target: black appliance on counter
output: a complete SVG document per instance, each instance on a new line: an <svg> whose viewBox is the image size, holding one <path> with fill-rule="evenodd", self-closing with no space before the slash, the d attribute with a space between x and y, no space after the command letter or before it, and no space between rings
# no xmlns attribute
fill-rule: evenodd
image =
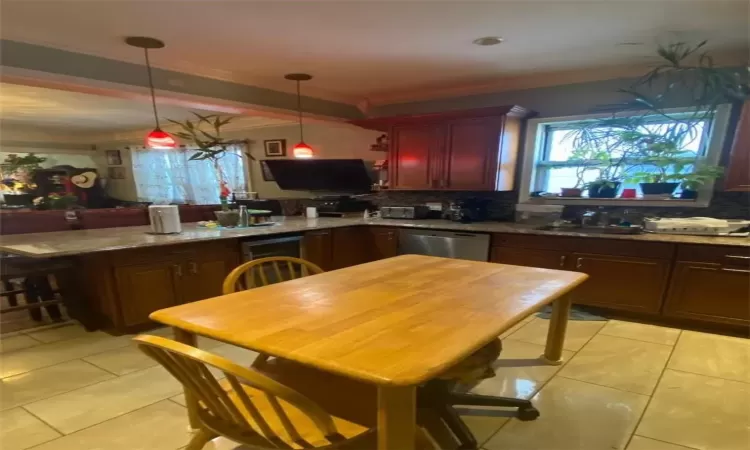
<svg viewBox="0 0 750 450"><path fill-rule="evenodd" d="M347 196L324 196L316 199L312 200L318 211L318 215L322 217L339 217L361 215L366 210L371 210L375 208L370 201Z"/></svg>
<svg viewBox="0 0 750 450"><path fill-rule="evenodd" d="M430 215L430 209L425 205L418 205L414 206L384 206L380 208L381 216L382 218L401 219L427 219Z"/></svg>
<svg viewBox="0 0 750 450"><path fill-rule="evenodd" d="M451 220L465 223L489 220L489 215L488 206L491 200L490 199L476 198L467 198L451 204L446 217Z"/></svg>

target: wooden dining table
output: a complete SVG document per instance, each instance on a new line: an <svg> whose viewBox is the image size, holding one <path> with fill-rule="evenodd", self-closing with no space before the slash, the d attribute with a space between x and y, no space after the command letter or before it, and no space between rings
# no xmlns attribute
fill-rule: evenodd
<svg viewBox="0 0 750 450"><path fill-rule="evenodd" d="M582 273L415 255L404 255L160 310L151 314L151 319L174 328L176 340L194 346L199 335L377 385L378 391L377 429L379 450L413 450L416 444L416 386L435 377L548 304L553 305L546 346L542 359L551 364L560 364L570 304L570 292L588 277ZM196 426L196 401L186 392L191 425Z"/></svg>

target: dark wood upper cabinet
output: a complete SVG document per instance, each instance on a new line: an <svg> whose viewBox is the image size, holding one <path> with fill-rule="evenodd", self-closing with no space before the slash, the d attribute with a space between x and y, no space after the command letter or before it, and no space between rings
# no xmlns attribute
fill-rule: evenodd
<svg viewBox="0 0 750 450"><path fill-rule="evenodd" d="M521 124L523 119L531 115L531 111L515 106L506 106L420 115L377 118L353 121L358 126L390 132L389 171L389 185L390 189L405 190L505 191L513 189L517 158L521 137Z"/></svg>
<svg viewBox="0 0 750 450"><path fill-rule="evenodd" d="M725 181L725 190L734 191L750 191L750 101L746 101L742 109L728 163Z"/></svg>
<svg viewBox="0 0 750 450"><path fill-rule="evenodd" d="M435 182L438 170L439 156L442 151L443 137L440 129L430 125L412 125L410 126L395 126L391 132L391 147L390 154L392 155L389 175L391 183L404 189L423 190L428 190L436 187Z"/></svg>

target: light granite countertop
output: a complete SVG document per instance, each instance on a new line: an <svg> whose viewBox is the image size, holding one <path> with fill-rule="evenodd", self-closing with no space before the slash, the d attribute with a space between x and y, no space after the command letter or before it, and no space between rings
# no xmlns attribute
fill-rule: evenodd
<svg viewBox="0 0 750 450"><path fill-rule="evenodd" d="M0 251L19 255L42 258L77 255L100 252L224 239L239 239L357 225L371 225L471 232L488 232L528 234L552 236L570 236L597 239L619 239L658 242L738 246L750 246L750 239L738 237L713 237L652 234L622 235L579 233L572 231L557 231L535 230L535 226L505 222L481 222L466 224L442 220L374 219L352 218L326 218L308 219L300 217L275 217L276 225L237 229L211 229L199 227L193 223L183 224L183 232L175 235L154 235L149 233L151 227L143 226L82 230L0 236Z"/></svg>

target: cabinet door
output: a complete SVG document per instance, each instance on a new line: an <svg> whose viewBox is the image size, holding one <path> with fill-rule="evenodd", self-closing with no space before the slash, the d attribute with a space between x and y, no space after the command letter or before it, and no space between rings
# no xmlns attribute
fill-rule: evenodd
<svg viewBox="0 0 750 450"><path fill-rule="evenodd" d="M123 322L126 327L131 327L149 324L148 314L156 310L180 304L179 286L184 272L184 267L180 261L158 261L158 262L121 266L115 268L115 275L119 300Z"/></svg>
<svg viewBox="0 0 750 450"><path fill-rule="evenodd" d="M332 238L330 229L307 232L304 234L301 247L301 257L317 265L322 269L326 271L333 269L332 254Z"/></svg>
<svg viewBox="0 0 750 450"><path fill-rule="evenodd" d="M588 274L590 278L574 291L573 302L583 304L630 311L656 313L660 311L663 295L666 289L670 264L668 260L573 253L571 257L574 270Z"/></svg>
<svg viewBox="0 0 750 450"><path fill-rule="evenodd" d="M439 188L436 182L439 168L437 167L442 149L441 129L437 126L429 125L412 126L397 126L392 128L391 135L391 150L389 158L389 179L390 187L396 189L413 189L426 190Z"/></svg>
<svg viewBox="0 0 750 450"><path fill-rule="evenodd" d="M393 257L398 255L398 245L397 232L395 228L375 227L370 227L370 245L371 249L370 260L378 260Z"/></svg>
<svg viewBox="0 0 750 450"><path fill-rule="evenodd" d="M569 257L566 252L549 250L535 250L499 247L492 247L490 261L492 262L513 265L553 269L564 269Z"/></svg>
<svg viewBox="0 0 750 450"><path fill-rule="evenodd" d="M727 169L725 186L726 190L739 191L750 191L750 151L750 100L744 103L733 144Z"/></svg>
<svg viewBox="0 0 750 450"><path fill-rule="evenodd" d="M361 226L354 227L336 228L332 229L332 269L338 269L348 267L368 262L371 258L371 254L370 237L368 228Z"/></svg>
<svg viewBox="0 0 750 450"><path fill-rule="evenodd" d="M449 123L448 130L447 146L443 173L444 185L447 189L466 190L494 190L498 167L499 143L502 127L502 117L487 117L489 118L466 119Z"/></svg>
<svg viewBox="0 0 750 450"><path fill-rule="evenodd" d="M222 295L222 285L225 278L238 264L236 261L223 257L209 257L205 258L196 258L186 263L184 274L181 285L181 301L184 303L201 300Z"/></svg>
<svg viewBox="0 0 750 450"><path fill-rule="evenodd" d="M746 267L723 266L715 263L677 262L674 270L664 311L667 316L746 326L750 325L750 270Z"/></svg>

